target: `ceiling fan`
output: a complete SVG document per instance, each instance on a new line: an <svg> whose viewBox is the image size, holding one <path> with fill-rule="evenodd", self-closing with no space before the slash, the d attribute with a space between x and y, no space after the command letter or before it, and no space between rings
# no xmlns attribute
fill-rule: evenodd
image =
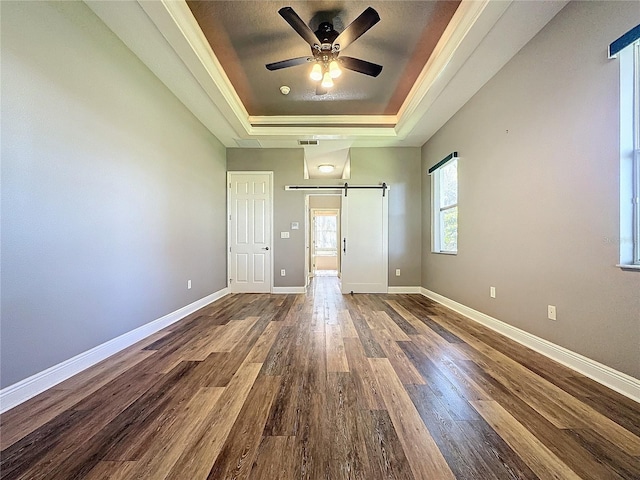
<svg viewBox="0 0 640 480"><path fill-rule="evenodd" d="M375 9L369 6L366 10L339 34L330 22L322 22L315 32L301 19L291 7L283 7L278 12L284 19L311 47L312 56L299 57L272 63L266 65L267 70L272 71L308 63L314 63L310 75L311 80L319 82L316 89L316 94L321 95L327 93L327 89L334 85L333 80L341 75L341 67L353 71L374 77L378 76L382 70L383 66L359 59L340 55L342 51L377 23L381 20Z"/></svg>

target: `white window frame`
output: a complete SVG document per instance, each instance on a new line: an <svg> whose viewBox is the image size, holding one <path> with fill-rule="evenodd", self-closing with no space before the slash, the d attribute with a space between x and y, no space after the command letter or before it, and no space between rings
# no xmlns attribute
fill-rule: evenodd
<svg viewBox="0 0 640 480"><path fill-rule="evenodd" d="M443 242L442 236L443 234L443 214L448 210L458 207L458 196L455 203L448 205L440 205L441 173L443 168L459 160L458 156L451 156L453 157L440 165L434 170L430 171L431 181L431 201L432 207L431 211L432 253L456 255L458 250L443 250L442 246ZM456 178L457 189L459 189L459 174ZM458 224L456 224L456 235L458 230Z"/></svg>
<svg viewBox="0 0 640 480"><path fill-rule="evenodd" d="M633 240L634 249L633 264L640 267L640 40L633 45L634 55L634 131L634 149L633 200L633 207L634 211L633 216L634 227Z"/></svg>
<svg viewBox="0 0 640 480"><path fill-rule="evenodd" d="M339 209L313 208L315 209L311 209L314 222L312 226L314 243L314 253L319 256L337 256L339 251L340 223L340 211ZM336 228L335 232L336 246L334 249L322 248L317 246L316 233L317 233L316 226L317 217L336 217Z"/></svg>
<svg viewBox="0 0 640 480"><path fill-rule="evenodd" d="M618 265L622 268L640 269L640 41L636 41L619 52L620 70L620 235L619 239L620 249L620 261Z"/></svg>

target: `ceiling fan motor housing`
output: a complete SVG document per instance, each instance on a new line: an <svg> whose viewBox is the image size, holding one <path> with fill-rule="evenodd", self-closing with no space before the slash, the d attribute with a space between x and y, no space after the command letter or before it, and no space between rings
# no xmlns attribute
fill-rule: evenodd
<svg viewBox="0 0 640 480"><path fill-rule="evenodd" d="M326 44L332 45L335 40L339 34L334 28L332 24L328 22L324 22L319 25L318 29L314 33L323 45Z"/></svg>

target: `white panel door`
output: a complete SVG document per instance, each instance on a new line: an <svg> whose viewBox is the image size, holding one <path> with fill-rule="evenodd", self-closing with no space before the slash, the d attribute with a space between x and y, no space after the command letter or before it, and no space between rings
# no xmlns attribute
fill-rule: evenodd
<svg viewBox="0 0 640 480"><path fill-rule="evenodd" d="M381 189L348 189L347 196L343 195L342 204L341 228L342 236L341 250L342 254L342 275L341 290L343 294L350 293L388 293L388 190L384 197Z"/></svg>
<svg viewBox="0 0 640 480"><path fill-rule="evenodd" d="M230 244L229 267L229 288L231 292L240 293L270 293L272 284L271 255L271 173L259 173L229 172L229 240Z"/></svg>

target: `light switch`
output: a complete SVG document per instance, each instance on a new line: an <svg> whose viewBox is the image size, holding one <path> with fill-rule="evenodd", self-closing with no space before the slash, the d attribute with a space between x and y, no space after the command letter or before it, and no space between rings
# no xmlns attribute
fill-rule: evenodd
<svg viewBox="0 0 640 480"><path fill-rule="evenodd" d="M281 238L285 239L286 238L290 238L290 233L287 231L283 232L281 232L280 237Z"/></svg>

